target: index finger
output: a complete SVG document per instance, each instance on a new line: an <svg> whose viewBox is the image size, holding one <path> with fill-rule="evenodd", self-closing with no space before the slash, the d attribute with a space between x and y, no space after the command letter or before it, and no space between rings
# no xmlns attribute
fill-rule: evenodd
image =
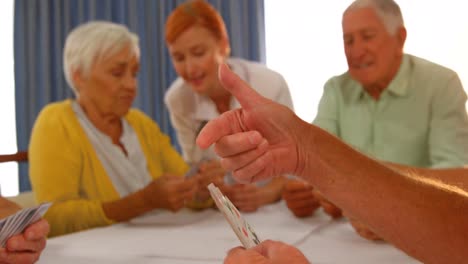
<svg viewBox="0 0 468 264"><path fill-rule="evenodd" d="M240 110L238 108L237 110L231 111L226 112L217 118L207 123L202 129L196 139L196 143L200 148L205 149L223 137L229 135L243 131L238 127L233 127L232 125L236 120L236 112Z"/></svg>

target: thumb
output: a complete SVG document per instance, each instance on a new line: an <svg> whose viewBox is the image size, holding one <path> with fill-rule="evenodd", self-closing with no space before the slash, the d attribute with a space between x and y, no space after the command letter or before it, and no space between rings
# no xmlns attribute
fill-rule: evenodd
<svg viewBox="0 0 468 264"><path fill-rule="evenodd" d="M268 100L260 95L234 73L229 68L226 64L221 64L218 72L220 81L224 88L228 91L238 100L242 107L242 110L238 109L229 111L224 113L219 117L207 123L200 132L196 140L197 145L203 149L207 148L221 138L225 136L240 132L243 132L241 121L239 117L241 111L251 109L258 105L265 104Z"/></svg>
<svg viewBox="0 0 468 264"><path fill-rule="evenodd" d="M247 110L253 107L265 99L253 89L238 76L233 72L230 69L226 64L220 64L218 73L220 81L224 88L232 94L239 102L242 107Z"/></svg>

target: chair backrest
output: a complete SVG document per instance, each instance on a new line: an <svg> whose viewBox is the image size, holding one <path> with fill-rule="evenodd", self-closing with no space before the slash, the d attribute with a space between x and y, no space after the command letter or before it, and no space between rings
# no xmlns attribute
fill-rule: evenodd
<svg viewBox="0 0 468 264"><path fill-rule="evenodd" d="M17 195L18 196L6 197L6 198L16 203L22 207L25 208L32 207L36 205L34 194L32 191L26 191L28 192L23 192ZM0 163L7 162L27 162L28 160L28 152L26 151L18 151L17 153L11 154L0 154Z"/></svg>
<svg viewBox="0 0 468 264"><path fill-rule="evenodd" d="M17 153L11 154L0 154L0 162L9 162L13 161L20 162L24 162L28 161L28 152L26 151L18 151Z"/></svg>

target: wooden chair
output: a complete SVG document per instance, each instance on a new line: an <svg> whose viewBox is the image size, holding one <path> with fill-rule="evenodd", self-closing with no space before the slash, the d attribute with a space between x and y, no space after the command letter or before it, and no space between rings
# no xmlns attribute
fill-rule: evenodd
<svg viewBox="0 0 468 264"><path fill-rule="evenodd" d="M34 193L31 191L25 191L27 192L22 192L16 196L8 197L4 197L18 204L23 208L35 206L36 204ZM28 160L28 155L27 151L18 151L17 153L11 154L0 154L0 163L7 162L27 162Z"/></svg>
<svg viewBox="0 0 468 264"><path fill-rule="evenodd" d="M12 154L0 154L0 163L3 162L13 162L11 161L20 162L27 162L28 160L28 155L27 151L19 151L19 152Z"/></svg>

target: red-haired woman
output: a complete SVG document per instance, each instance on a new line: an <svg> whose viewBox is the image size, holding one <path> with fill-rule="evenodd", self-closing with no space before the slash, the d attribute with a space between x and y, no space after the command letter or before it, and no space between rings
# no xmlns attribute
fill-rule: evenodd
<svg viewBox="0 0 468 264"><path fill-rule="evenodd" d="M273 71L258 63L230 57L230 48L229 37L223 20L219 13L207 2L203 0L186 1L180 5L171 13L166 22L165 31L166 42L175 70L179 76L169 88L165 96L165 102L170 113L171 121L177 133L178 140L186 161L192 164L200 164L200 162L217 160L217 156L212 149L202 150L196 146L195 141L197 134L206 122L215 118L229 110L239 107L237 100L223 88L218 79L217 73L219 65L225 63L246 82L253 87L257 87L259 93L272 100L285 105L292 109L293 105L287 83L279 73ZM273 180L257 184L249 184L245 185L235 184L226 185L221 189L241 211L254 211L261 206L279 200L285 179L280 175ZM228 175L226 182L232 181Z"/></svg>

